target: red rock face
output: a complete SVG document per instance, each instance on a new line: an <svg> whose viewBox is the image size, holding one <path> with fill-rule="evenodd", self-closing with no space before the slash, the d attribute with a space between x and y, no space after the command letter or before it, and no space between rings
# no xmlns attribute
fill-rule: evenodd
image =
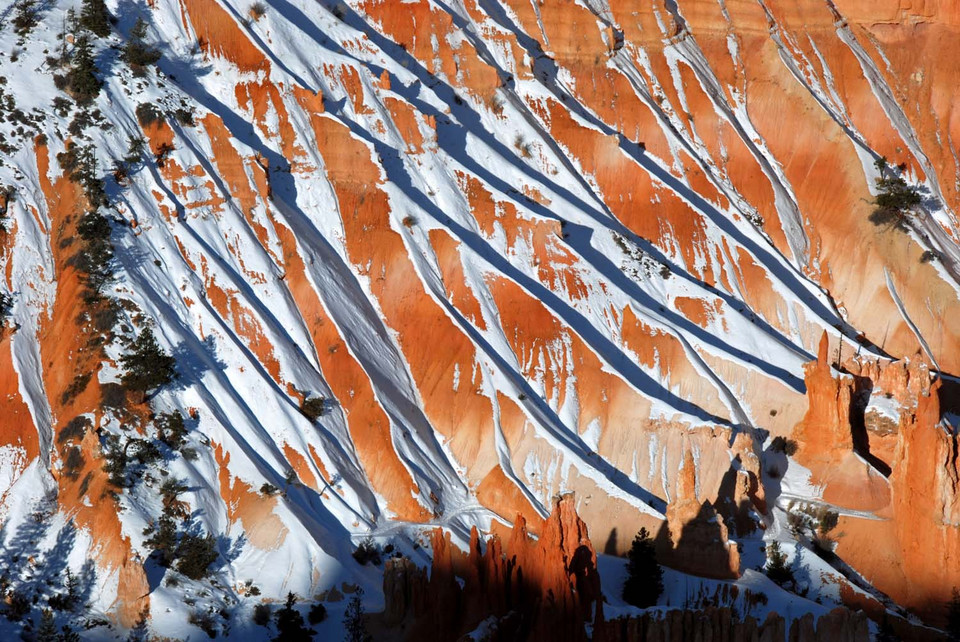
<svg viewBox="0 0 960 642"><path fill-rule="evenodd" d="M489 625L486 634L490 640L595 640L599 642L634 642L661 639L717 639L813 642L819 640L865 642L870 639L867 614L838 608L817 619L809 614L792 622L773 612L762 623L751 617L741 619L731 609L677 610L604 620L596 556L590 544L587 529L576 513L572 494L556 500L551 515L544 521L538 541L528 535L523 517L518 517L505 546L496 535L485 542L483 553L477 530L473 530L467 555L451 545L449 535L438 529L432 533L433 560L429 575L405 557L387 561L384 573L385 612L378 617L386 627L383 634L415 641L429 635L442 639L457 639L485 620ZM584 624L590 624L591 638L587 637Z"/></svg>
<svg viewBox="0 0 960 642"><path fill-rule="evenodd" d="M428 635L443 639L454 639L475 629L480 622L492 616L497 619L495 640L511 639L580 641L588 639L583 624L602 621L600 579L596 564L596 554L590 542L586 525L577 515L573 495L568 495L555 500L552 512L540 527L540 538L534 541L528 533L525 520L519 515L505 544L495 535L482 545L477 530L472 530L469 553L464 554L450 544L450 536L439 529L432 533L433 560L429 575L404 558L389 560L384 571L385 623L394 631L403 630L406 639L416 640Z"/></svg>
<svg viewBox="0 0 960 642"><path fill-rule="evenodd" d="M729 541L727 528L723 519L718 518L717 509L708 501L699 502L696 492L696 468L692 452L687 451L684 458L676 498L668 507L666 514L667 520L656 537L658 557L661 563L694 575L724 579L734 579L740 576L740 561L736 545ZM733 495L717 498L735 502L737 498Z"/></svg>
<svg viewBox="0 0 960 642"><path fill-rule="evenodd" d="M890 480L893 498L891 513L900 555L899 566L907 581L900 585L892 584L887 590L896 599L921 612L942 616L944 604L949 601L951 588L960 584L960 534L956 525L960 520L960 500L958 496L957 437L940 424L941 413L938 394L942 386L937 381L926 394L920 393L915 411L902 416Z"/></svg>
<svg viewBox="0 0 960 642"><path fill-rule="evenodd" d="M834 377L830 364L829 341L825 332L820 342L817 360L805 366L805 379L809 409L802 422L796 429L796 435L801 447L801 452L809 452L825 457L827 461L833 461L851 451L853 446L850 418L853 384L851 380Z"/></svg>
<svg viewBox="0 0 960 642"><path fill-rule="evenodd" d="M895 431L880 438L870 432L859 444L859 457L854 460L853 426L865 427L863 406L852 403L856 383L852 374L831 375L825 339L818 360L807 367L809 410L796 432L800 445L799 460L811 468L814 482L824 485L823 498L841 507L871 511L879 521L842 517L838 553L878 588L898 602L940 622L952 588L960 582L960 568L956 562L960 537L956 526L960 513L958 497L957 438L952 429L942 423L941 398L950 395L949 403L956 403L939 378L932 378L927 365L918 357L908 363L849 360L843 366L876 393L900 404L901 412ZM882 440L895 439L895 446L888 456ZM884 454L885 460L872 457L878 451ZM878 468L863 461L862 457L875 462Z"/></svg>

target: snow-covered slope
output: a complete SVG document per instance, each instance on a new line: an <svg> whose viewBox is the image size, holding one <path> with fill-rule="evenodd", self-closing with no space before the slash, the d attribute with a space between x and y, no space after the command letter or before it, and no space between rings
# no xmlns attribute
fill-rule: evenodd
<svg viewBox="0 0 960 642"><path fill-rule="evenodd" d="M425 526L443 525L463 544L471 527L546 516L553 495L573 489L598 549L621 553L641 525L668 538L734 485L760 484L772 512L744 508L717 556L691 560L678 547L674 565L693 573L729 578L748 564L736 551L738 538L779 537L778 493L820 502L823 489L791 469L783 484L770 476L773 436L789 436L806 411L804 369L824 331L838 363L856 353L885 362L918 354L949 374L960 370L958 205L960 124L950 102L958 74L938 45L959 23L945 2L914 11L890 1L868 9L846 2L375 1L266 0L257 8L243 0L107 0L114 22L108 35L90 39L102 89L87 106L62 89L82 29L68 16L81 2L54 0L35 5L38 24L21 35L14 30L15 2L4 2L0 35L1 187L9 188L0 262L13 303L0 342L0 504L6 565L29 563L24 592L69 568L82 577L93 611L112 624L91 631L108 638L148 613L153 630L175 638L199 634L190 614L211 612L221 633L240 639L264 633L250 619L259 600L365 590L368 611L381 606L380 574L350 556L367 535L424 559L412 545ZM91 203L63 166L69 145L90 149L105 188L112 275L99 298L85 295L82 260L91 243L77 227ZM178 532L216 536L210 577L195 582L157 564L149 539L169 501L161 487L180 479ZM148 327L176 362L177 380L146 397L117 401L125 354ZM886 156L925 197L902 231L868 221L878 157ZM162 57L139 78L121 54L139 17ZM103 454L132 445L134 454L156 444L160 460L131 454L125 485L110 482ZM175 412L185 419L186 444L170 449L157 425ZM330 601L328 627L337 627L346 601ZM316 397L324 400L318 418L300 408Z"/></svg>

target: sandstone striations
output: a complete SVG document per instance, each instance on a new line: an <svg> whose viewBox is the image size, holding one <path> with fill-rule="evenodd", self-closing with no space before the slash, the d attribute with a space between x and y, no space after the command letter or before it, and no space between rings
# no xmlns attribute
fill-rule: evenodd
<svg viewBox="0 0 960 642"><path fill-rule="evenodd" d="M818 636L825 620L855 639L863 629L858 615L829 615L834 607L863 608L874 623L909 611L940 627L953 586L960 586L957 430L960 413L960 130L957 4L946 0L461 0L148 0L7 2L0 36L0 577L1 638L38 628L50 608L56 628L94 622L120 633L138 623L177 639L239 631L293 592L301 608L334 594L317 635L341 638L350 595L387 608L382 621L409 634L469 634L493 614L503 635L583 639L592 632L726 630L741 589L771 596L749 631ZM662 619L618 601L625 553L642 527L652 535L666 574ZM765 550L775 540L796 576L781 587L763 575ZM431 540L433 571L389 560L385 580L373 554L378 546L419 560ZM901 181L910 207L875 214L878 192ZM75 610L63 609L67 568L73 578ZM252 637L273 636L271 617ZM601 604L618 622L600 626Z"/></svg>

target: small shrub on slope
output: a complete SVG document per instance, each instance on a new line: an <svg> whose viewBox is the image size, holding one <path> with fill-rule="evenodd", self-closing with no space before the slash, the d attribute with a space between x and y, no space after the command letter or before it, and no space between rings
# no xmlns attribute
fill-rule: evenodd
<svg viewBox="0 0 960 642"><path fill-rule="evenodd" d="M188 621L202 630L212 639L217 637L218 631L216 619L213 613L197 609L192 611L188 617Z"/></svg>
<svg viewBox="0 0 960 642"><path fill-rule="evenodd" d="M301 405L301 411L303 415L307 417L310 421L315 422L319 417L323 415L325 407L325 401L323 397L310 397L304 399Z"/></svg>
<svg viewBox="0 0 960 642"><path fill-rule="evenodd" d="M875 208L868 218L875 225L895 226L899 229L905 229L907 214L920 206L922 200L919 191L916 187L908 185L904 179L899 176L887 175L887 163L886 158L881 158L874 163L881 174L876 180L876 186L879 192L874 201Z"/></svg>
<svg viewBox="0 0 960 642"><path fill-rule="evenodd" d="M260 493L266 496L272 496L277 493L279 489L275 486L266 481L260 488Z"/></svg>
<svg viewBox="0 0 960 642"><path fill-rule="evenodd" d="M141 126L146 127L163 120L163 115L157 107L151 103L142 103L137 106L136 111L137 119Z"/></svg>
<svg viewBox="0 0 960 642"><path fill-rule="evenodd" d="M173 115L177 122L184 127L194 127L196 123L194 119L194 112L192 108L179 108L173 111Z"/></svg>
<svg viewBox="0 0 960 642"><path fill-rule="evenodd" d="M366 565L371 563L378 566L381 562L381 553L379 549L370 537L366 537L352 554L353 558L361 565Z"/></svg>
<svg viewBox="0 0 960 642"><path fill-rule="evenodd" d="M308 620L310 624L317 624L323 622L327 616L327 611L325 606L321 603L317 601L310 609L308 615Z"/></svg>
<svg viewBox="0 0 960 642"><path fill-rule="evenodd" d="M249 12L253 20L257 21L264 16L267 10L266 5L262 2L254 2L250 7Z"/></svg>

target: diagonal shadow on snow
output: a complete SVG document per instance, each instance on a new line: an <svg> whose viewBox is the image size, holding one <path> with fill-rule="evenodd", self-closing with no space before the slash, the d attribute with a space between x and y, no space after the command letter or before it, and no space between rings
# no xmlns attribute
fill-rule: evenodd
<svg viewBox="0 0 960 642"><path fill-rule="evenodd" d="M266 159L271 170L270 177L274 207L283 215L300 242L321 254L323 260L314 266L331 270L349 307L368 325L367 337L362 337L348 331L350 324L338 319L335 311L343 308L331 308L331 314L375 386L380 397L388 402L382 405L395 425L410 427L418 435L420 442L431 454L425 459L431 463L435 477L421 476L424 485L441 497L452 492L462 494L466 492L454 465L443 451L432 427L420 407L411 400L415 397L411 390L403 390L387 377L380 376L378 364L364 347L370 336L377 336L387 352L377 352L377 358L385 358L402 365L403 359L378 314L350 269L304 213L297 206L297 189L295 179L288 170L290 162L262 141L251 124L211 95L187 73L178 75L177 84L199 104L220 118L232 136L249 146ZM190 67L174 61L163 63L173 72L188 71ZM408 457L404 457L404 463L422 473L422 466ZM320 291L321 298L328 293Z"/></svg>

